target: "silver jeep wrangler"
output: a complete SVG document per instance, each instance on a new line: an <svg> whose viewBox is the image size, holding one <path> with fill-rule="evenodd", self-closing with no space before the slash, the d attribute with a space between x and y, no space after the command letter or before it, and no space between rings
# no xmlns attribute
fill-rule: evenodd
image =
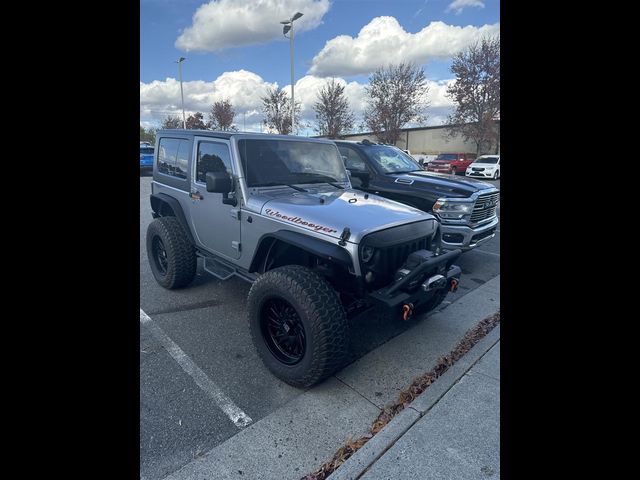
<svg viewBox="0 0 640 480"><path fill-rule="evenodd" d="M394 201L353 189L336 145L332 141L291 136L188 130L161 130L157 133L151 199L154 220L148 227L146 243L149 261L156 281L168 290L187 286L194 278L199 256L204 270L223 280L235 275L253 283L248 296L248 320L252 339L263 362L281 380L298 387L308 387L328 377L342 366L348 350L347 318L370 307L384 308L405 321L413 314L434 309L458 286L461 269L453 264L462 251L440 252L440 225L432 215Z"/></svg>

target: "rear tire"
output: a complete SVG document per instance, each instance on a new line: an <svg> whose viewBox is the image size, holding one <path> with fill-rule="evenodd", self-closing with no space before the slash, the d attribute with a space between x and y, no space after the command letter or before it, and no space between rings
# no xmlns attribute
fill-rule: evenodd
<svg viewBox="0 0 640 480"><path fill-rule="evenodd" d="M146 242L148 259L155 279L163 288L172 289L183 287L191 283L195 276L197 263L196 253L183 228L175 216L158 217L151 222L147 230Z"/></svg>
<svg viewBox="0 0 640 480"><path fill-rule="evenodd" d="M295 387L309 387L329 377L343 365L348 351L348 328L345 311L335 290L319 275L307 268L296 265L289 265L269 271L259 277L252 286L248 296L248 322L253 342L263 363L276 377Z"/></svg>

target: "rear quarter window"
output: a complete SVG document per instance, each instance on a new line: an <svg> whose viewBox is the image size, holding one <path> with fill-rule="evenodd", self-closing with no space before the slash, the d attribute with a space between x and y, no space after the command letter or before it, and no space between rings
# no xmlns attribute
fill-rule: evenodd
<svg viewBox="0 0 640 480"><path fill-rule="evenodd" d="M159 144L158 149L157 166L158 172L167 175L182 179L187 179L187 170L189 142L185 139L161 138Z"/></svg>

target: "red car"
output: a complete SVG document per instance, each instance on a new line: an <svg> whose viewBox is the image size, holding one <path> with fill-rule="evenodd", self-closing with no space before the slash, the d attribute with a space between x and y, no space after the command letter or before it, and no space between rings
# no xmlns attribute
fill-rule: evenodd
<svg viewBox="0 0 640 480"><path fill-rule="evenodd" d="M452 175L460 174L464 175L467 168L476 158L476 154L468 153L444 153L438 155L435 160L431 161L428 165L426 170L433 172L454 174Z"/></svg>

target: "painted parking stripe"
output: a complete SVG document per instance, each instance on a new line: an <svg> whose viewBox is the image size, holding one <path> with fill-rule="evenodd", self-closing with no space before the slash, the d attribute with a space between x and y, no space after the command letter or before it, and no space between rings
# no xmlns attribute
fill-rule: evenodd
<svg viewBox="0 0 640 480"><path fill-rule="evenodd" d="M164 347L171 356L187 374L191 376L197 385L210 397L215 401L218 406L230 419L239 428L245 427L252 423L252 419L239 408L234 403L180 348L176 343L172 341L156 323L140 308L140 322L145 325L158 342Z"/></svg>
<svg viewBox="0 0 640 480"><path fill-rule="evenodd" d="M478 249L473 250L473 251L482 253L498 257L500 257L500 254L492 252L482 250Z"/></svg>

